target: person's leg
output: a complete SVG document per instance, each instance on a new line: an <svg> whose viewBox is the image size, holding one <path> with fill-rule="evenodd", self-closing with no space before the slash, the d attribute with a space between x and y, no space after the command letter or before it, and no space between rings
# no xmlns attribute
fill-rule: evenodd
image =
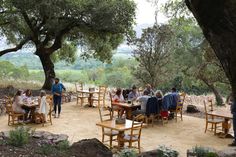
<svg viewBox="0 0 236 157"><path fill-rule="evenodd" d="M60 117L61 109L61 102L62 98L61 100L62 97L58 97L58 119Z"/></svg>
<svg viewBox="0 0 236 157"><path fill-rule="evenodd" d="M54 108L54 113L55 113L54 117L56 117L57 109L57 96L53 96Z"/></svg>

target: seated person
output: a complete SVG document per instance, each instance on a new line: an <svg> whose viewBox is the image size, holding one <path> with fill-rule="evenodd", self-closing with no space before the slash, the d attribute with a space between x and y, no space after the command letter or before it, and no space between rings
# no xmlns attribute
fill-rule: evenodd
<svg viewBox="0 0 236 157"><path fill-rule="evenodd" d="M27 112L21 107L23 106L22 91L20 90L18 90L15 95L13 101L13 103L12 108L15 113L21 113L25 114Z"/></svg>
<svg viewBox="0 0 236 157"><path fill-rule="evenodd" d="M134 87L133 85L132 90L128 95L128 100L132 100L130 101L136 100L139 96L139 94L135 85Z"/></svg>
<svg viewBox="0 0 236 157"><path fill-rule="evenodd" d="M171 94L172 100L169 106L169 110L173 110L176 109L177 103L179 99L179 94L177 92L176 88L172 88L171 92L170 96Z"/></svg>
<svg viewBox="0 0 236 157"><path fill-rule="evenodd" d="M37 113L39 116L42 122L46 122L47 120L48 109L49 110L48 104L46 98L47 100L46 96L46 92L43 90L41 90L39 100L39 106L40 104L39 109L37 112Z"/></svg>
<svg viewBox="0 0 236 157"><path fill-rule="evenodd" d="M151 85L149 84L147 84L145 89L144 92L146 91L146 94L147 92L149 96L155 95L154 94L154 92ZM144 95L144 94L143 93L143 95Z"/></svg>
<svg viewBox="0 0 236 157"><path fill-rule="evenodd" d="M29 105L32 101L31 97L32 99L32 91L29 89L28 89L24 91L22 97L23 97L23 101L29 103Z"/></svg>
<svg viewBox="0 0 236 157"><path fill-rule="evenodd" d="M157 90L156 92L156 96L158 100L162 100L163 96L163 94L161 90Z"/></svg>
<svg viewBox="0 0 236 157"><path fill-rule="evenodd" d="M112 99L112 101L117 102L125 102L124 97L123 97L121 88L117 88L117 90L115 94Z"/></svg>
<svg viewBox="0 0 236 157"><path fill-rule="evenodd" d="M146 108L147 102L150 97L148 94L148 91L144 91L144 95L139 97L139 98L136 100L140 102L141 106L141 110L137 110L132 112L132 115L145 114L146 112Z"/></svg>

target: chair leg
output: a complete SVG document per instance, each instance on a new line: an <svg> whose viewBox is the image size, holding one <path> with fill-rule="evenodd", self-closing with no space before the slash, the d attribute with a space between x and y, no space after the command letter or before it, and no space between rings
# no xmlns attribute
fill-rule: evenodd
<svg viewBox="0 0 236 157"><path fill-rule="evenodd" d="M140 155L141 151L140 140L138 142L138 149Z"/></svg>
<svg viewBox="0 0 236 157"><path fill-rule="evenodd" d="M181 121L183 121L183 118L182 109L180 113L181 115Z"/></svg>
<svg viewBox="0 0 236 157"><path fill-rule="evenodd" d="M177 111L175 114L176 123L177 121L177 117L178 119Z"/></svg>
<svg viewBox="0 0 236 157"><path fill-rule="evenodd" d="M112 147L112 142L113 138L114 137L110 136L110 146L109 144L111 150Z"/></svg>
<svg viewBox="0 0 236 157"><path fill-rule="evenodd" d="M208 122L206 122L205 130L205 134L206 133L208 126Z"/></svg>
<svg viewBox="0 0 236 157"><path fill-rule="evenodd" d="M76 105L78 105L78 100L79 102L78 94L77 97Z"/></svg>
<svg viewBox="0 0 236 157"><path fill-rule="evenodd" d="M102 134L102 143L104 143L104 134Z"/></svg>
<svg viewBox="0 0 236 157"><path fill-rule="evenodd" d="M215 122L214 127L214 135L216 135L216 131L217 125Z"/></svg>

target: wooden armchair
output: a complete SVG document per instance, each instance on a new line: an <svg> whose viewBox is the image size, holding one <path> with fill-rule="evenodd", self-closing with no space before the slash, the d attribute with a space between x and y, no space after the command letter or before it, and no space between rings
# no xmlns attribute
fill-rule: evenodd
<svg viewBox="0 0 236 157"><path fill-rule="evenodd" d="M77 103L78 105L80 99L81 105L82 106L84 102L84 99L88 99L89 96L81 91L83 91L83 83L76 83L75 86L76 92Z"/></svg>
<svg viewBox="0 0 236 157"><path fill-rule="evenodd" d="M220 128L221 130L223 129L222 126L224 122L224 119L220 118L217 118L212 116L208 114L207 105L206 107L206 102L204 101L205 116L206 120L205 132L205 134L208 129L208 125L211 124L212 124L211 130L212 132L214 128L214 133L216 136L216 132L217 128ZM220 124L221 124L221 126L217 126Z"/></svg>
<svg viewBox="0 0 236 157"><path fill-rule="evenodd" d="M16 113L13 111L12 104L6 104L6 112L8 115L8 125L10 126L11 125L15 125L16 123L14 122L19 122L19 118L23 118L24 121L25 117L25 114L23 113Z"/></svg>
<svg viewBox="0 0 236 157"><path fill-rule="evenodd" d="M103 126L102 129L102 141L103 143L108 141L104 141L106 135L107 136L109 137L109 147L112 148L112 142L116 140L118 138L114 139L114 137L117 137L118 133L118 132L111 129L105 129ZM102 107L100 108L99 109L99 113L101 122L103 121L110 120L112 119L111 115L111 111L107 108Z"/></svg>
<svg viewBox="0 0 236 157"><path fill-rule="evenodd" d="M102 107L106 106L105 105L106 92L107 88L106 86L99 86L99 91L97 97L92 98L93 103L95 101L97 101L97 104L99 108Z"/></svg>
<svg viewBox="0 0 236 157"><path fill-rule="evenodd" d="M141 144L140 146L141 139L141 135L143 124L143 122L137 122L133 120L132 125L132 127L130 131L130 134L126 134L121 138L118 140L125 143L128 143L128 147L131 148L137 148L140 154L141 152ZM135 142L139 143L138 144L138 147L134 147L133 144Z"/></svg>

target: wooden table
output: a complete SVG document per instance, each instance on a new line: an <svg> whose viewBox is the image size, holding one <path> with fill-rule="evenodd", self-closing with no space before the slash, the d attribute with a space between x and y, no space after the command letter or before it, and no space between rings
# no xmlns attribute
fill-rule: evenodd
<svg viewBox="0 0 236 157"><path fill-rule="evenodd" d="M100 92L96 90L95 91L83 90L79 90L76 92L84 94L88 94L89 95L88 99L89 107L92 107L93 106L93 102L92 99L94 94L98 94Z"/></svg>
<svg viewBox="0 0 236 157"><path fill-rule="evenodd" d="M102 128L106 128L118 131L119 132L118 137L118 147L120 148L124 146L124 143L120 140L119 139L123 138L124 134L124 133L126 130L130 130L132 127L132 120L130 120L126 119L126 123L124 124L116 124L115 119L111 120L105 121L97 123L96 124L96 125L102 127Z"/></svg>
<svg viewBox="0 0 236 157"><path fill-rule="evenodd" d="M126 111L126 118L128 119L132 119L132 111L133 111L140 107L141 105L140 104L135 102L134 104L122 102L112 102L112 104L110 105L114 106L118 106L122 108Z"/></svg>
<svg viewBox="0 0 236 157"><path fill-rule="evenodd" d="M35 112L36 108L40 105L36 102L31 102L33 103L24 103L22 107L25 108L29 109L30 111L31 122L34 122L35 116Z"/></svg>
<svg viewBox="0 0 236 157"><path fill-rule="evenodd" d="M232 118L233 120L233 116L229 111L225 111L215 110L217 111L212 111L208 112L208 115L210 115L215 117L219 117L224 119L224 122L222 126L224 130L224 133L219 136L221 137L228 138L226 137L232 138L232 136L233 135L229 134L229 130L231 126L230 121Z"/></svg>

